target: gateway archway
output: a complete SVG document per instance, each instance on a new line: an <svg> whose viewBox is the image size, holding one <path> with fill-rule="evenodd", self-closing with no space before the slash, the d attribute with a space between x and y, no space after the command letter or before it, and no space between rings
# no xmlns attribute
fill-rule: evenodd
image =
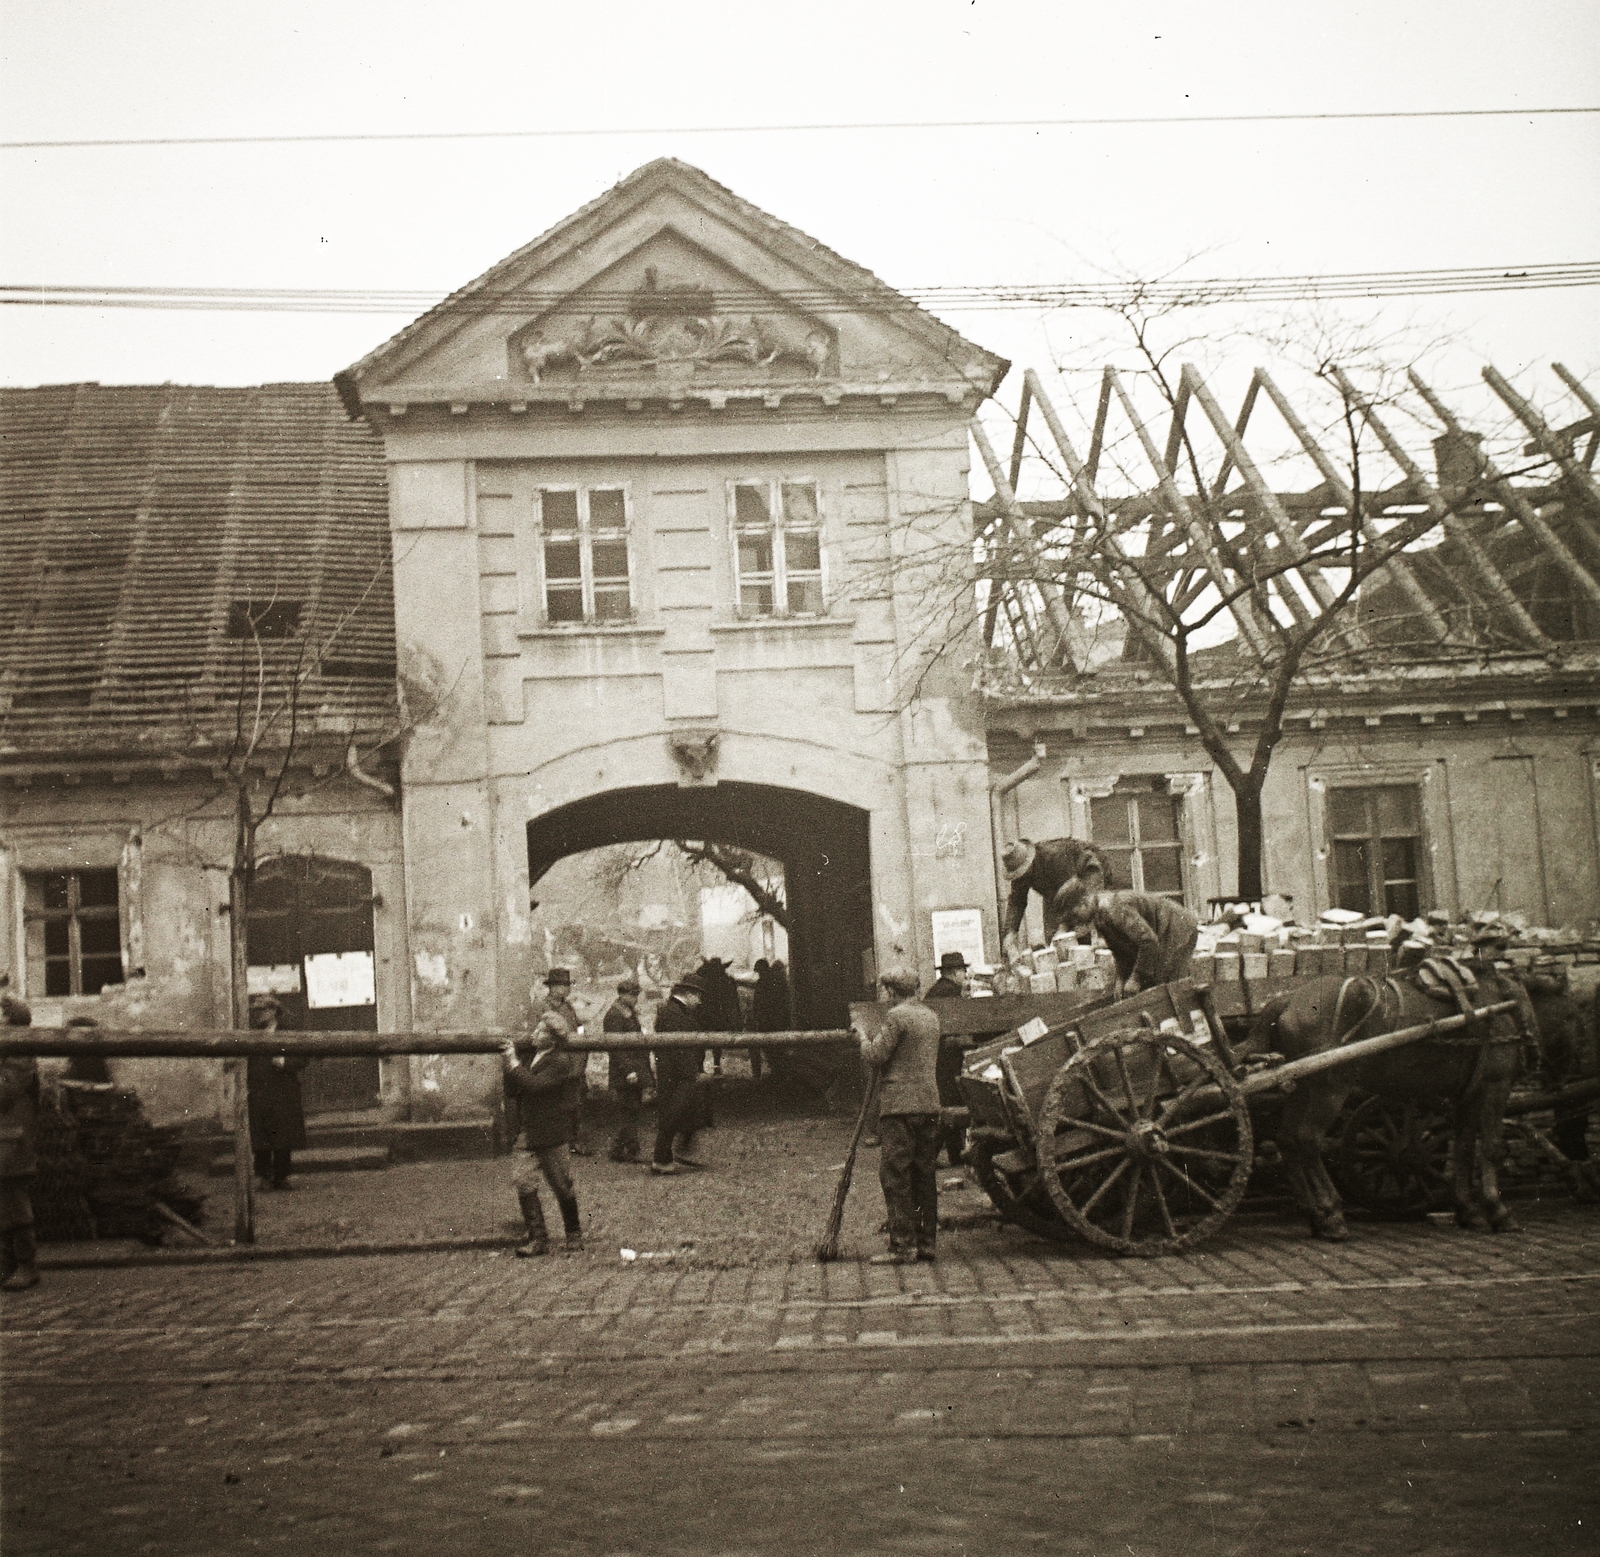
<svg viewBox="0 0 1600 1557"><path fill-rule="evenodd" d="M804 1028L833 1028L847 1025L849 1002L869 998L875 976L868 811L804 791L740 782L725 782L710 786L653 785L611 790L569 804L527 823L530 883L533 887L559 859L602 846L660 838L689 838L732 844L782 862L790 915L789 948L796 1021Z"/></svg>

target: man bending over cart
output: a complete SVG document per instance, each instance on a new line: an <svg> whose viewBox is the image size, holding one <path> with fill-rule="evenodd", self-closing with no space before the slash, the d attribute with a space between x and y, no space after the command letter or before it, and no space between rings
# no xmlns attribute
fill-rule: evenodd
<svg viewBox="0 0 1600 1557"><path fill-rule="evenodd" d="M1175 981L1187 976L1198 937L1199 921L1194 913L1166 898L1140 892L1095 890L1088 882L1068 882L1057 896L1057 904L1070 927L1095 929L1113 954L1119 983L1129 992Z"/></svg>

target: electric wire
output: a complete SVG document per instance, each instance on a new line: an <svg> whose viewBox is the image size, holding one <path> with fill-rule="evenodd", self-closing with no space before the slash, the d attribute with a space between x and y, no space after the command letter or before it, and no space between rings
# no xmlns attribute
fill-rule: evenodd
<svg viewBox="0 0 1600 1557"><path fill-rule="evenodd" d="M626 314L631 311L710 315L769 309L776 305L831 314L890 314L923 308L945 312L976 312L1384 298L1580 287L1600 284L1600 261L1530 265L1265 277L990 285L940 285L891 289L875 280L856 289L815 287L782 289L669 287L658 290L605 288L571 291L481 286L455 294L408 289L260 288L116 286L34 283L0 284L0 306L206 311L414 315L447 302L461 314L525 316L553 311L574 315Z"/></svg>
<svg viewBox="0 0 1600 1557"><path fill-rule="evenodd" d="M987 119L948 121L895 121L697 126L573 127L503 130L140 137L23 140L0 142L0 150L57 150L84 149L517 140L521 139L622 137L646 135L740 135L880 131L1026 129L1179 125L1292 123L1490 118L1536 118L1600 113L1600 105L1521 108L1432 109L1191 115L1097 116L1038 119Z"/></svg>

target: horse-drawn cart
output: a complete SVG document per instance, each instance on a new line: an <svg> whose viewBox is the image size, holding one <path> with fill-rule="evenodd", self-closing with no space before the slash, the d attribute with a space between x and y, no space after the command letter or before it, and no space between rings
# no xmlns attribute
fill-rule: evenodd
<svg viewBox="0 0 1600 1557"><path fill-rule="evenodd" d="M1122 1254L1153 1255L1187 1251L1216 1231L1240 1203L1256 1157L1251 1108L1270 1094L1291 1092L1314 1076L1422 1041L1488 1038L1486 1023L1518 1010L1516 1000L1490 1000L1437 1018L1348 1042L1362 1021L1341 1029L1337 1042L1289 1062L1241 1031L1241 1025L1277 991L1235 983L1205 987L1179 981L1113 1004L1093 999L1050 1022L1041 1017L969 1052L959 1080L970 1123L970 1161L981 1184L1005 1218L1047 1238L1077 1237ZM1340 984L1327 979L1329 1007Z"/></svg>

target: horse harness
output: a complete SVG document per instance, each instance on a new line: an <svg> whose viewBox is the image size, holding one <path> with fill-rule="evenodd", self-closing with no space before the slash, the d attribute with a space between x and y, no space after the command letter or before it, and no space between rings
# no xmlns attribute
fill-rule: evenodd
<svg viewBox="0 0 1600 1557"><path fill-rule="evenodd" d="M1508 1035L1493 1032L1491 1019L1476 1015L1477 978L1472 969L1451 957L1428 958L1412 971L1411 986L1435 1001L1453 1003L1466 1022L1463 1028L1430 1036L1426 1042L1456 1046L1476 1046L1479 1055L1468 1090L1480 1085L1492 1045L1530 1042L1520 1007L1516 1013L1516 1030ZM1376 1014L1384 1012L1391 994L1397 1011L1404 994L1400 983L1393 974L1381 981L1371 975L1353 975L1343 980L1334 1007L1334 1028L1340 1035L1336 1043L1339 1048L1359 1037ZM1340 1030L1347 998L1357 986L1370 994L1371 1004L1347 1029Z"/></svg>

